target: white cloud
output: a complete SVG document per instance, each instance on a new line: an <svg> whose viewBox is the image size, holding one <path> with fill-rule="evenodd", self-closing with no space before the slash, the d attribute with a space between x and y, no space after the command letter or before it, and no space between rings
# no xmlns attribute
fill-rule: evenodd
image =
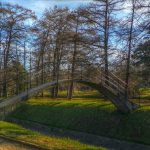
<svg viewBox="0 0 150 150"><path fill-rule="evenodd" d="M73 9L74 8L78 7L79 5L86 4L92 1L93 0L0 0L3 2L7 2L13 4L17 4L25 7L34 11L35 11L35 13L39 16L41 15L43 11L47 8L51 8L49 7L53 8L56 4L59 7L66 7L66 6Z"/></svg>

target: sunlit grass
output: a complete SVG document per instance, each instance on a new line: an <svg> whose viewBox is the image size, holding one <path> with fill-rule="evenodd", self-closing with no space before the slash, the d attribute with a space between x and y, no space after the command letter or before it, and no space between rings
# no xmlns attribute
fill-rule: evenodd
<svg viewBox="0 0 150 150"><path fill-rule="evenodd" d="M72 100L68 100L67 98L60 98L56 99L46 98L33 98L28 101L24 104L19 107L10 117L23 120L40 123L48 126L79 131L105 136L112 137L125 140L133 141L141 143L150 144L150 106L144 106L144 100L141 105L142 107L135 111L130 114L120 114L111 102L101 98L85 97L82 91L77 97ZM98 93L95 92L88 92L84 94L93 95ZM80 94L83 94L80 99Z"/></svg>
<svg viewBox="0 0 150 150"><path fill-rule="evenodd" d="M105 148L100 147L96 147L80 143L80 142L73 140L72 140L68 138L60 138L52 136L46 136L41 134L37 132L34 132L30 130L28 130L20 126L15 124L2 121L0 121L0 135L7 136L5 137L10 137L14 139L24 141L35 144L41 146L45 148L61 150L92 150L104 150Z"/></svg>
<svg viewBox="0 0 150 150"><path fill-rule="evenodd" d="M150 88L141 88L140 91L140 95L141 99L146 99L150 100Z"/></svg>
<svg viewBox="0 0 150 150"><path fill-rule="evenodd" d="M96 91L92 90L91 91L87 90L85 91L73 91L73 98L98 98L103 97L103 95ZM67 98L67 91L59 91L58 96L60 98ZM50 90L45 90L43 91L44 97L50 97L51 95ZM40 97L41 92L40 91L37 97Z"/></svg>

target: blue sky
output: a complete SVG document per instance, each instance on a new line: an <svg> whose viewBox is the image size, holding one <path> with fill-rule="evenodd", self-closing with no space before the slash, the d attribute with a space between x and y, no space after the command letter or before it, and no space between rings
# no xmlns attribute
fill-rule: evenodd
<svg viewBox="0 0 150 150"><path fill-rule="evenodd" d="M80 5L85 5L90 2L92 2L92 0L0 0L0 2L7 2L13 4L17 4L25 7L32 10L37 14L35 15L41 16L42 12L46 9L44 8L54 7L56 5L59 7L66 7L66 6L72 9L73 9L79 6Z"/></svg>

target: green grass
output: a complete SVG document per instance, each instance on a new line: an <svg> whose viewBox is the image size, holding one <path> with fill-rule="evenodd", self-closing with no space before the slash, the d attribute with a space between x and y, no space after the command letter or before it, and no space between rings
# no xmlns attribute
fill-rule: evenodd
<svg viewBox="0 0 150 150"><path fill-rule="evenodd" d="M130 114L121 114L117 112L115 107L108 101L98 98L87 98L82 95L82 98L75 98L72 100L68 100L64 98L55 99L55 100L49 98L45 98L31 99L27 102L19 107L10 117L16 118L18 119L31 121L40 123L46 125L50 127L55 127L74 130L79 131L105 136L126 140L132 141L140 143L149 144L150 146L150 106L144 106L135 111ZM98 93L92 92L88 95L93 95Z"/></svg>
<svg viewBox="0 0 150 150"><path fill-rule="evenodd" d="M101 150L105 150L105 148L100 147L96 147L80 143L80 142L73 140L72 140L68 138L62 138L46 136L41 134L37 132L34 132L30 130L28 130L20 126L15 124L2 121L0 121L0 135L1 135L12 138L16 140L24 141L27 142L35 144L41 146L45 148L48 148L54 150L77 150L75 149L82 150Z"/></svg>
<svg viewBox="0 0 150 150"><path fill-rule="evenodd" d="M102 98L103 97L102 94L101 94L96 91L74 91L73 94L73 98L89 98L93 99L98 98ZM65 91L60 91L59 94L59 98L66 98L67 92Z"/></svg>
<svg viewBox="0 0 150 150"><path fill-rule="evenodd" d="M91 99L96 98L101 98L104 96L96 91L90 91L90 93L88 89L87 91L73 91L73 98L93 98ZM58 96L60 98L67 98L67 91L59 91ZM50 97L51 95L50 91L49 90L45 90L43 91L44 97ZM40 91L37 97L40 97L40 93L41 95Z"/></svg>

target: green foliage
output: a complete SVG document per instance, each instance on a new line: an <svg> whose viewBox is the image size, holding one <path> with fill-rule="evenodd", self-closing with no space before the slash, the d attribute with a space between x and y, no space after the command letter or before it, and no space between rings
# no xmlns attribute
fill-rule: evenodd
<svg viewBox="0 0 150 150"><path fill-rule="evenodd" d="M90 146L85 144L83 144L77 141L69 139L70 138L62 138L46 136L41 134L40 133L31 131L21 127L21 126L15 124L2 121L0 121L0 135L7 136L5 137L10 137L14 139L23 141L31 143L36 144L43 147L44 148L54 149L61 150L69 150L76 149L81 150L79 149L85 150L83 149L89 150L87 149L98 150L103 150L106 148Z"/></svg>
<svg viewBox="0 0 150 150"><path fill-rule="evenodd" d="M140 44L136 50L135 50L134 54L134 58L137 60L136 64L143 64L148 67L149 65L150 67L150 40L148 41L147 41L144 43Z"/></svg>
<svg viewBox="0 0 150 150"><path fill-rule="evenodd" d="M75 98L72 100L68 100L64 98L54 99L56 100L46 98L40 99L42 98L36 99L31 99L27 102L19 107L10 117L16 118L18 119L31 121L40 123L46 125L50 127L55 127L74 130L105 136L112 137L125 140L133 141L141 143L150 144L150 106L142 107L128 115L124 115L117 112L115 107L108 101L98 98L89 98ZM94 94L94 92L90 94Z"/></svg>
<svg viewBox="0 0 150 150"><path fill-rule="evenodd" d="M27 71L19 61L13 61L12 64L11 69L10 71L14 80L13 79L14 83L15 85L16 83L16 92L15 92L16 94L21 92L25 90L23 89L27 87L27 82L24 81L27 79L28 73Z"/></svg>
<svg viewBox="0 0 150 150"><path fill-rule="evenodd" d="M150 77L149 79L150 75L150 40L149 40L144 43L140 44L134 52L133 57L135 60L135 65L140 68L137 68L139 77L140 77L142 81L141 80L141 84L148 85L149 87L150 83Z"/></svg>

